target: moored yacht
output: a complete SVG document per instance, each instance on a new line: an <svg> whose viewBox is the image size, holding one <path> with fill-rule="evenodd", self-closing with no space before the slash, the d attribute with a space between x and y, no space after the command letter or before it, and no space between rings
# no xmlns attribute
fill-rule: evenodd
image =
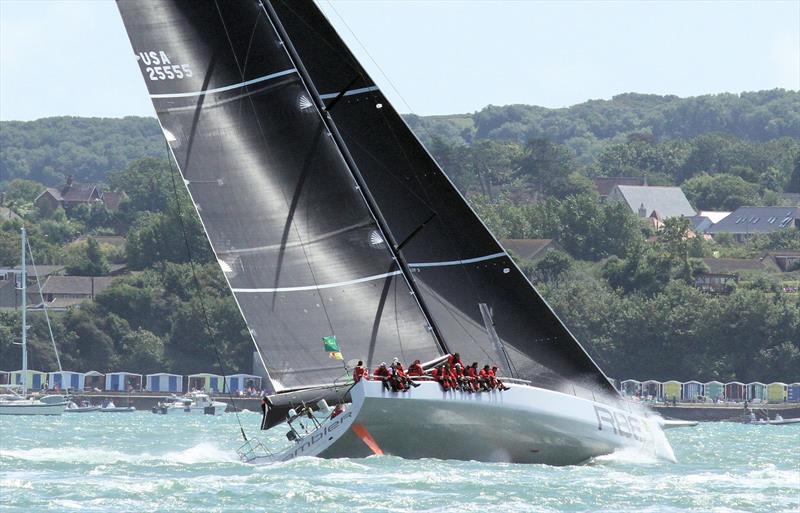
<svg viewBox="0 0 800 513"><path fill-rule="evenodd" d="M21 332L22 366L22 381L19 394L13 389L16 387L6 387L9 393L0 396L0 415L60 415L68 404L64 397L56 395L39 398L27 397L29 374L28 370L27 337L27 322L26 249L27 243L25 226L21 230L21 265L20 278L22 327Z"/></svg>
<svg viewBox="0 0 800 513"><path fill-rule="evenodd" d="M209 397L206 393L200 392L190 392L183 396L178 396L172 395L159 402L151 411L154 413L165 414L175 413L186 414L197 414L220 415L226 411L227 403L216 401Z"/></svg>

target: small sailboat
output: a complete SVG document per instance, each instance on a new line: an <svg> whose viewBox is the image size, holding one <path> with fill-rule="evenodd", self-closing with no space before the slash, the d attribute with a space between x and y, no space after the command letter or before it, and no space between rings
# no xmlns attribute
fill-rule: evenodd
<svg viewBox="0 0 800 513"><path fill-rule="evenodd" d="M165 414L177 413L184 414L195 414L220 415L226 411L227 403L213 400L206 393L194 391L180 397L173 395L167 397L151 409L152 413Z"/></svg>
<svg viewBox="0 0 800 513"><path fill-rule="evenodd" d="M29 382L27 343L27 324L26 249L27 243L25 226L21 230L21 269L20 273L21 307L22 324L21 333L22 363L22 381L19 392L7 386L9 394L0 395L0 415L60 415L65 409L67 402L62 396L56 395L46 396L39 398L27 397Z"/></svg>
<svg viewBox="0 0 800 513"><path fill-rule="evenodd" d="M636 447L671 462L675 458L658 422L624 400L452 184L311 0L263 0L232 2L161 0L118 0L117 4L167 142L264 365L273 391L262 427L288 426L289 447L268 456L245 446L242 458L266 464L302 456L349 457L388 454L404 457L561 464L573 464L626 447ZM382 382L363 379L354 384L344 356L362 359L370 369L382 361L441 361L456 353L499 366L510 389L471 393L425 381L403 393L385 389Z"/></svg>

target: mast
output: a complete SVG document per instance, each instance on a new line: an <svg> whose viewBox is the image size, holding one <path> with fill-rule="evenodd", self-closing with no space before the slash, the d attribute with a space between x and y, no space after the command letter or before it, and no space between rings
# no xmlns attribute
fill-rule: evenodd
<svg viewBox="0 0 800 513"><path fill-rule="evenodd" d="M406 282L434 337L442 352L446 354L450 352L443 337L427 307L421 294L411 274L411 270L407 262L401 253L401 249L394 237L369 188L330 114L323 101L290 38L269 0L259 0L259 2L278 33L288 54L311 96L320 115L333 140L357 184L370 212L377 223L382 235L388 246L393 258L398 265Z"/></svg>
<svg viewBox="0 0 800 513"><path fill-rule="evenodd" d="M22 323L21 335L22 351L22 392L23 398L27 393L27 389L28 385L27 380L28 365L27 358L27 335L26 312L27 307L26 290L26 231L24 225L21 229L21 293Z"/></svg>

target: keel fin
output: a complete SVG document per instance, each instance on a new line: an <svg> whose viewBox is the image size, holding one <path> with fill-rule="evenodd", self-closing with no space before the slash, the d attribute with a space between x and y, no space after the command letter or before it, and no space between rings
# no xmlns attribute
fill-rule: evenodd
<svg viewBox="0 0 800 513"><path fill-rule="evenodd" d="M354 423L351 427L351 429L372 452L376 455L382 455L384 454L382 450L374 439L368 431L362 424L358 423Z"/></svg>

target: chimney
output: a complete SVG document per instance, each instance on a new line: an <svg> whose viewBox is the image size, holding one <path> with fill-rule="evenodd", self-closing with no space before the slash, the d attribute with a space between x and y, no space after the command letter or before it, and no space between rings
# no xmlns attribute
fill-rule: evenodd
<svg viewBox="0 0 800 513"><path fill-rule="evenodd" d="M66 180L66 185L67 187L71 187L73 183L73 175L68 175L67 179Z"/></svg>
<svg viewBox="0 0 800 513"><path fill-rule="evenodd" d="M640 218L646 218L647 216L647 211L643 203L642 203L638 210L638 214Z"/></svg>

